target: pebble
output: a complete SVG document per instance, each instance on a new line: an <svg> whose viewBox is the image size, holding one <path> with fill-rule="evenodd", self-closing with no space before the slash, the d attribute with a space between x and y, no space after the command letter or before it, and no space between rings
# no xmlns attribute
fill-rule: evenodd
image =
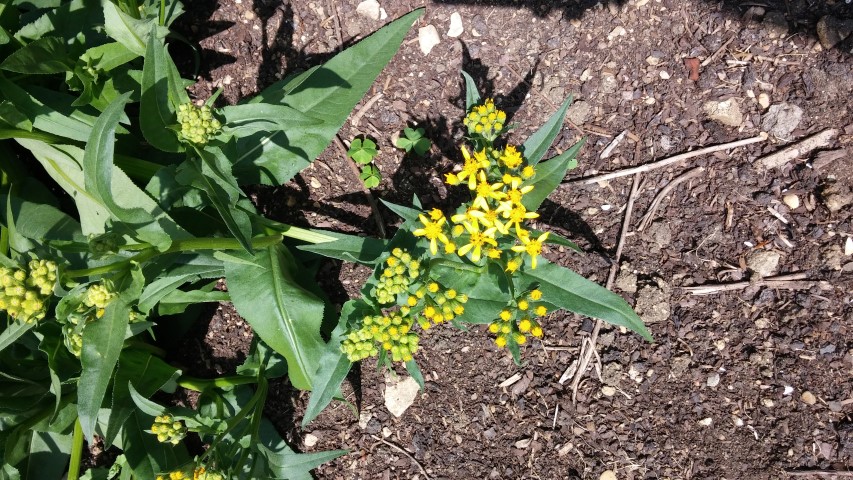
<svg viewBox="0 0 853 480"><path fill-rule="evenodd" d="M592 112L592 107L588 102L582 101L575 101L569 108L567 112L567 117L569 121L576 125L582 125L589 119Z"/></svg>
<svg viewBox="0 0 853 480"><path fill-rule="evenodd" d="M394 416L399 417L412 405L418 393L420 388L415 379L411 377L410 377L396 383L386 383L384 398L386 407Z"/></svg>
<svg viewBox="0 0 853 480"><path fill-rule="evenodd" d="M708 376L707 380L706 381L707 386L713 388L719 385L720 381L720 374L715 372Z"/></svg>
<svg viewBox="0 0 853 480"><path fill-rule="evenodd" d="M606 470L600 475L599 480L617 480L617 477L615 473L611 470Z"/></svg>
<svg viewBox="0 0 853 480"><path fill-rule="evenodd" d="M765 407L770 408L774 407L775 405L775 403L772 399L766 398L762 400L762 403Z"/></svg>
<svg viewBox="0 0 853 480"><path fill-rule="evenodd" d="M792 211L800 206L800 200L798 196L793 194L788 194L783 197L783 201Z"/></svg>
<svg viewBox="0 0 853 480"><path fill-rule="evenodd" d="M787 140L800 123L803 115L803 110L796 105L787 103L783 103L770 106L767 112L762 119L761 124L761 129L778 138Z"/></svg>
<svg viewBox="0 0 853 480"><path fill-rule="evenodd" d="M304 436L303 441L304 445L309 448L313 447L314 446L318 443L319 439L314 435L309 433Z"/></svg>
<svg viewBox="0 0 853 480"><path fill-rule="evenodd" d="M616 38L622 36L626 35L627 33L624 27L620 26L617 26L609 33L607 37L609 41L611 41Z"/></svg>
<svg viewBox="0 0 853 480"><path fill-rule="evenodd" d="M843 406L842 402L838 401L829 401L828 404L830 411L837 413L841 412L843 410Z"/></svg>
<svg viewBox="0 0 853 480"><path fill-rule="evenodd" d="M800 396L802 402L808 405L813 405L815 404L817 400L815 396L815 395L808 391L806 391L801 394L801 398Z"/></svg>
<svg viewBox="0 0 853 480"><path fill-rule="evenodd" d="M710 417L708 417L703 419L698 422L699 424L705 426L709 426L713 423L713 419Z"/></svg>
<svg viewBox="0 0 853 480"><path fill-rule="evenodd" d="M663 70L659 72L659 74L660 78L666 80L672 77L671 76L667 71L665 71Z"/></svg>
<svg viewBox="0 0 853 480"><path fill-rule="evenodd" d="M727 126L738 127L742 124L743 117L738 104L734 98L730 98L724 101L708 101L703 106L703 110L708 117L712 120Z"/></svg>
<svg viewBox="0 0 853 480"><path fill-rule="evenodd" d="M381 9L380 5L377 0L363 0L356 8L356 12L363 17L378 21L381 17Z"/></svg>
<svg viewBox="0 0 853 480"><path fill-rule="evenodd" d="M604 396L611 397L616 394L616 388L611 386L604 386L601 388L601 392Z"/></svg>
<svg viewBox="0 0 853 480"><path fill-rule="evenodd" d="M312 188L318 189L322 187L322 185L315 177L311 177L309 183Z"/></svg>
<svg viewBox="0 0 853 480"><path fill-rule="evenodd" d="M453 12L450 17L450 25L447 34L448 37L452 37L454 38L460 36L464 30L461 15L457 12Z"/></svg>
<svg viewBox="0 0 853 480"><path fill-rule="evenodd" d="M773 275L777 270L781 255L776 251L758 250L751 253L746 259L747 267L754 272L760 277L765 277Z"/></svg>
<svg viewBox="0 0 853 480"><path fill-rule="evenodd" d="M763 109L767 109L770 105L770 98L768 94L763 92L758 95L758 102L759 106Z"/></svg>
<svg viewBox="0 0 853 480"><path fill-rule="evenodd" d="M434 25L427 25L427 26L419 28L418 39L420 49L424 55L428 55L434 47L440 43L440 39L437 31Z"/></svg>
<svg viewBox="0 0 853 480"><path fill-rule="evenodd" d="M853 20L850 19L844 20L828 15L821 18L816 25L816 29L818 38L822 47L826 49L831 49L844 40L853 33Z"/></svg>
<svg viewBox="0 0 853 480"><path fill-rule="evenodd" d="M853 237L848 237L845 241L844 247L844 251L845 255L849 256L853 255Z"/></svg>

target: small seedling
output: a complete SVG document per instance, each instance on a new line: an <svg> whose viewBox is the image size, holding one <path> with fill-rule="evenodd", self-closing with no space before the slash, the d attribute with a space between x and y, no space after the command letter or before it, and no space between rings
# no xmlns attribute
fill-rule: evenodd
<svg viewBox="0 0 853 480"><path fill-rule="evenodd" d="M381 180L381 175L377 167L373 165L367 165L363 167L361 172L360 177L364 184L366 188L375 188L380 184Z"/></svg>
<svg viewBox="0 0 853 480"><path fill-rule="evenodd" d="M413 150L419 156L424 156L431 146L431 141L424 136L425 132L424 128L411 129L413 128L404 128L403 135L396 140L395 145L398 148L403 149L408 153Z"/></svg>
<svg viewBox="0 0 853 480"><path fill-rule="evenodd" d="M360 139L357 138L352 140L351 145L347 153L347 155L360 165L369 165L378 154L375 142L374 142L368 138Z"/></svg>

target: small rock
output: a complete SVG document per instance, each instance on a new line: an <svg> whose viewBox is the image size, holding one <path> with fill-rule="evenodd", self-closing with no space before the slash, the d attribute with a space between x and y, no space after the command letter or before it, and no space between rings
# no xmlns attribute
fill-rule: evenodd
<svg viewBox="0 0 853 480"><path fill-rule="evenodd" d="M606 470L600 475L599 480L617 480L617 477L614 471L610 470Z"/></svg>
<svg viewBox="0 0 853 480"><path fill-rule="evenodd" d="M817 400L815 396L815 395L808 391L806 391L802 393L800 398L802 402L808 405L813 405L815 404Z"/></svg>
<svg viewBox="0 0 853 480"><path fill-rule="evenodd" d="M783 390L783 395L785 396L789 396L793 393L794 389L792 386L790 386L786 385Z"/></svg>
<svg viewBox="0 0 853 480"><path fill-rule="evenodd" d="M727 126L738 127L741 125L743 117L738 104L734 97L724 101L708 101L703 106L703 110L708 117L712 120Z"/></svg>
<svg viewBox="0 0 853 480"><path fill-rule="evenodd" d="M381 9L380 5L377 0L363 0L356 8L356 12L363 17L378 21L381 17Z"/></svg>
<svg viewBox="0 0 853 480"><path fill-rule="evenodd" d="M764 398L763 400L762 398L762 403L765 407L770 408L774 407L775 406L775 402L772 399L768 398Z"/></svg>
<svg viewBox="0 0 853 480"><path fill-rule="evenodd" d="M303 439L303 443L306 447L310 448L314 446L318 443L319 439L314 435L309 433L305 435Z"/></svg>
<svg viewBox="0 0 853 480"><path fill-rule="evenodd" d="M632 272L629 268L622 266L614 284L615 287L620 290L627 293L637 293L637 282L638 278L636 274Z"/></svg>
<svg viewBox="0 0 853 480"><path fill-rule="evenodd" d="M588 102L582 101L575 101L569 108L567 112L567 117L569 121L576 125L583 125L589 118L592 112L592 107Z"/></svg>
<svg viewBox="0 0 853 480"><path fill-rule="evenodd" d="M762 109L766 109L769 107L770 103L770 98L768 94L763 92L758 95L758 96L757 100L759 105Z"/></svg>
<svg viewBox="0 0 853 480"><path fill-rule="evenodd" d="M843 20L828 15L821 18L816 25L817 35L822 47L826 49L831 49L844 40L853 33L853 20L849 19Z"/></svg>
<svg viewBox="0 0 853 480"><path fill-rule="evenodd" d="M626 35L627 32L626 32L625 28L621 26L617 26L609 33L607 37L609 41L611 41L616 38L622 36Z"/></svg>
<svg viewBox="0 0 853 480"><path fill-rule="evenodd" d="M419 32L418 37L420 49L424 55L428 55L434 47L440 43L440 37L434 25L428 25L427 26L419 28Z"/></svg>
<svg viewBox="0 0 853 480"><path fill-rule="evenodd" d="M419 385L412 376L407 378L395 384L386 383L385 394L385 406L394 416L399 417L411 406L419 391Z"/></svg>
<svg viewBox="0 0 853 480"><path fill-rule="evenodd" d="M453 12L450 17L450 25L447 34L447 36L455 38L461 35L464 30L461 15L457 12Z"/></svg>
<svg viewBox="0 0 853 480"><path fill-rule="evenodd" d="M770 106L761 123L761 128L774 136L785 140L789 139L791 133L799 124L803 115L803 110L796 105L785 103Z"/></svg>
<svg viewBox="0 0 853 480"><path fill-rule="evenodd" d="M853 255L853 237L848 237L845 241L844 248L844 254L848 256L849 256Z"/></svg>
<svg viewBox="0 0 853 480"><path fill-rule="evenodd" d="M708 417L703 419L698 422L699 424L705 426L709 426L713 423L713 419L710 417Z"/></svg>
<svg viewBox="0 0 853 480"><path fill-rule="evenodd" d="M661 79L668 80L672 76L666 71L663 70L659 72L659 75Z"/></svg>
<svg viewBox="0 0 853 480"><path fill-rule="evenodd" d="M719 385L720 379L720 374L715 372L708 376L708 377L706 381L706 385L709 387L713 388Z"/></svg>
<svg viewBox="0 0 853 480"><path fill-rule="evenodd" d="M647 63L652 66L655 66L661 63L661 58L652 54L645 59L646 63Z"/></svg>
<svg viewBox="0 0 853 480"><path fill-rule="evenodd" d="M798 196L793 194L788 194L783 197L783 201L792 211L800 206L800 200Z"/></svg>
<svg viewBox="0 0 853 480"><path fill-rule="evenodd" d="M609 386L604 386L601 388L601 392L604 396L611 397L616 394L616 388L608 385Z"/></svg>
<svg viewBox="0 0 853 480"><path fill-rule="evenodd" d="M618 386L622 377L622 370L623 368L621 364L617 362L611 362L604 365L602 369L601 376L601 381L606 385L614 386Z"/></svg>
<svg viewBox="0 0 853 480"><path fill-rule="evenodd" d="M843 410L843 406L842 402L838 401L830 401L827 403L830 410L831 411L837 413L841 412Z"/></svg>
<svg viewBox="0 0 853 480"><path fill-rule="evenodd" d="M821 196L826 207L833 213L837 212L853 202L853 193L851 193L850 189L839 183L833 183L828 186L821 192Z"/></svg>
<svg viewBox="0 0 853 480"><path fill-rule="evenodd" d="M392 430L388 427L382 427L381 433L384 438L388 438L393 434Z"/></svg>
<svg viewBox="0 0 853 480"><path fill-rule="evenodd" d="M322 185L315 177L311 177L309 181L310 186L313 188L318 189L322 187Z"/></svg>
<svg viewBox="0 0 853 480"><path fill-rule="evenodd" d="M770 321L766 318L762 318L755 319L755 324L756 328L761 329L765 329L769 327L770 325Z"/></svg>
<svg viewBox="0 0 853 480"><path fill-rule="evenodd" d="M672 377L677 379L683 375L688 369L691 362L690 355L684 354L672 358L671 363L671 368L670 373Z"/></svg>
<svg viewBox="0 0 853 480"><path fill-rule="evenodd" d="M746 259L747 267L754 272L760 277L765 277L770 276L776 273L781 256L777 251L758 250L751 253Z"/></svg>

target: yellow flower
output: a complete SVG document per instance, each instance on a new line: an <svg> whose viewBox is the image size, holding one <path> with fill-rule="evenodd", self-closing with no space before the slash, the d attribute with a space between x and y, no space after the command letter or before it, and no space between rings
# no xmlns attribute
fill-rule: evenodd
<svg viewBox="0 0 853 480"><path fill-rule="evenodd" d="M537 316L545 316L547 313L547 309L544 305L540 305L536 307L535 312Z"/></svg>
<svg viewBox="0 0 853 480"><path fill-rule="evenodd" d="M532 166L529 165L524 167L521 173L522 177L526 179L532 178L536 173L536 169Z"/></svg>
<svg viewBox="0 0 853 480"><path fill-rule="evenodd" d="M530 212L522 205L516 205L506 210L503 211L504 218L508 219L507 227L515 225L516 229L517 230L521 228L521 223L529 219L534 219L539 217L539 214L535 212ZM500 210L503 205L510 202L505 202L497 209Z"/></svg>
<svg viewBox="0 0 853 480"><path fill-rule="evenodd" d="M452 173L448 173L446 174L445 175L445 183L452 186L458 185L460 182L460 180L456 174Z"/></svg>
<svg viewBox="0 0 853 480"><path fill-rule="evenodd" d="M432 255L437 255L437 241L440 241L444 244L448 243L449 241L443 230L443 226L447 219L442 215L438 220L432 221L428 220L426 216L420 213L419 219L424 226L423 228L417 229L412 232L415 236L423 236L430 240L430 251Z"/></svg>
<svg viewBox="0 0 853 480"><path fill-rule="evenodd" d="M532 323L530 319L525 317L521 319L518 324L518 328L520 332L524 332L525 333L530 331L532 327Z"/></svg>
<svg viewBox="0 0 853 480"><path fill-rule="evenodd" d="M513 273L518 270L518 269L521 265L520 261L517 259L510 259L507 261L507 265L505 271L510 272L508 273Z"/></svg>
<svg viewBox="0 0 853 480"><path fill-rule="evenodd" d="M537 262L537 258L541 253L542 247L548 236L549 232L545 232L536 239L533 239L528 235L521 237L522 245L517 245L512 247L512 250L516 252L523 252L528 254L531 259L531 268L535 270Z"/></svg>
<svg viewBox="0 0 853 480"><path fill-rule="evenodd" d="M505 337L503 336L498 336L494 341L495 345L501 348L505 347L506 343L507 342Z"/></svg>
<svg viewBox="0 0 853 480"><path fill-rule="evenodd" d="M490 184L487 179L485 172L481 170L478 174L478 182L475 190L476 196L472 203L472 207L484 210L488 209L488 200L500 201L506 196L501 189L505 186L501 183Z"/></svg>
<svg viewBox="0 0 853 480"><path fill-rule="evenodd" d="M531 333L534 337L541 338L543 335L543 331L541 327L537 325L531 329Z"/></svg>
<svg viewBox="0 0 853 480"><path fill-rule="evenodd" d="M529 294L530 299L536 301L540 300L542 297L542 292L537 289L533 289Z"/></svg>
<svg viewBox="0 0 853 480"><path fill-rule="evenodd" d="M494 238L494 227L481 232L479 226L476 222L470 223L466 221L463 225L469 234L469 238L468 243L460 247L457 253L460 257L464 256L470 251L472 251L471 260L478 263L481 257L482 248L486 245L498 246Z"/></svg>
<svg viewBox="0 0 853 480"><path fill-rule="evenodd" d="M533 190L534 186L533 185L529 185L519 189L515 187L506 192L505 197L512 205L521 205L522 197L526 194Z"/></svg>
<svg viewBox="0 0 853 480"><path fill-rule="evenodd" d="M464 160L462 171L455 175L460 183L467 180L469 189L474 191L476 188L477 175L482 168L487 168L489 165L484 149L479 152L475 152L473 158L469 153L464 146L461 149Z"/></svg>
<svg viewBox="0 0 853 480"><path fill-rule="evenodd" d="M508 145L500 157L500 161L508 168L512 169L516 169L523 163L523 158L520 152L512 145Z"/></svg>

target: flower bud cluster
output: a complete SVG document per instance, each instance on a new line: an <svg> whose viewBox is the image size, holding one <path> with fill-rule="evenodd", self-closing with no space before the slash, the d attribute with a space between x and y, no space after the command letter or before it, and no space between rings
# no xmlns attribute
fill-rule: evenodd
<svg viewBox="0 0 853 480"><path fill-rule="evenodd" d="M398 248L394 248L391 255L385 262L386 267L382 272L378 285L373 289L372 294L379 304L384 305L396 303L397 294L398 295L407 291L411 283L419 277L420 273L420 262L413 259L411 255L405 250Z"/></svg>
<svg viewBox="0 0 853 480"><path fill-rule="evenodd" d="M88 286L75 310L65 318L57 319L63 324L62 329L66 348L74 355L79 357L82 351L83 333L86 325L99 319L104 315L106 307L118 295L102 283L95 283ZM142 319L135 311L131 310L129 314L129 322L133 323Z"/></svg>
<svg viewBox="0 0 853 480"><path fill-rule="evenodd" d="M187 429L183 422L176 420L171 414L165 414L156 417L149 431L157 437L158 442L163 443L170 443L175 446L186 436Z"/></svg>
<svg viewBox="0 0 853 480"><path fill-rule="evenodd" d="M53 261L39 260L31 260L25 269L11 269L0 266L0 311L5 311L13 318L26 323L30 323L44 318L49 300L57 280L56 265Z"/></svg>
<svg viewBox="0 0 853 480"><path fill-rule="evenodd" d="M157 475L155 480L224 480L224 475L220 473L206 469L206 467L197 467L194 469L187 468L173 471L166 474Z"/></svg>
<svg viewBox="0 0 853 480"><path fill-rule="evenodd" d="M218 134L221 130L222 125L218 120L214 118L210 106L206 105L198 107L190 103L180 104L177 113L177 118L181 128L180 135L186 141L198 145L203 145L207 143L210 138Z"/></svg>
<svg viewBox="0 0 853 480"><path fill-rule="evenodd" d="M410 332L413 323L412 317L396 312L389 315L364 316L361 329L349 333L346 339L342 342L341 349L353 363L368 357L378 355L380 347L391 355L392 360L406 362L412 359L412 355L418 350L419 336Z"/></svg>
<svg viewBox="0 0 853 480"><path fill-rule="evenodd" d="M506 120L506 112L496 109L492 99L486 99L484 103L473 107L463 121L464 125L468 128L469 134L473 135L476 134L481 136L490 141L494 140L504 129Z"/></svg>
<svg viewBox="0 0 853 480"><path fill-rule="evenodd" d="M548 314L547 306L539 302L543 296L540 290L535 289L516 299L513 306L506 308L500 312L499 318L490 323L489 328L490 332L497 335L494 343L499 347L505 347L509 342L521 345L526 343L528 336L541 338L543 334L542 326L534 319Z"/></svg>
<svg viewBox="0 0 853 480"><path fill-rule="evenodd" d="M422 330L428 330L433 325L437 325L452 320L456 317L464 313L464 305L468 299L467 295L458 293L453 289L444 289L436 282L430 282L428 285L417 290L415 294L410 296L407 302L408 306L413 307L423 304L422 314L416 318Z"/></svg>

